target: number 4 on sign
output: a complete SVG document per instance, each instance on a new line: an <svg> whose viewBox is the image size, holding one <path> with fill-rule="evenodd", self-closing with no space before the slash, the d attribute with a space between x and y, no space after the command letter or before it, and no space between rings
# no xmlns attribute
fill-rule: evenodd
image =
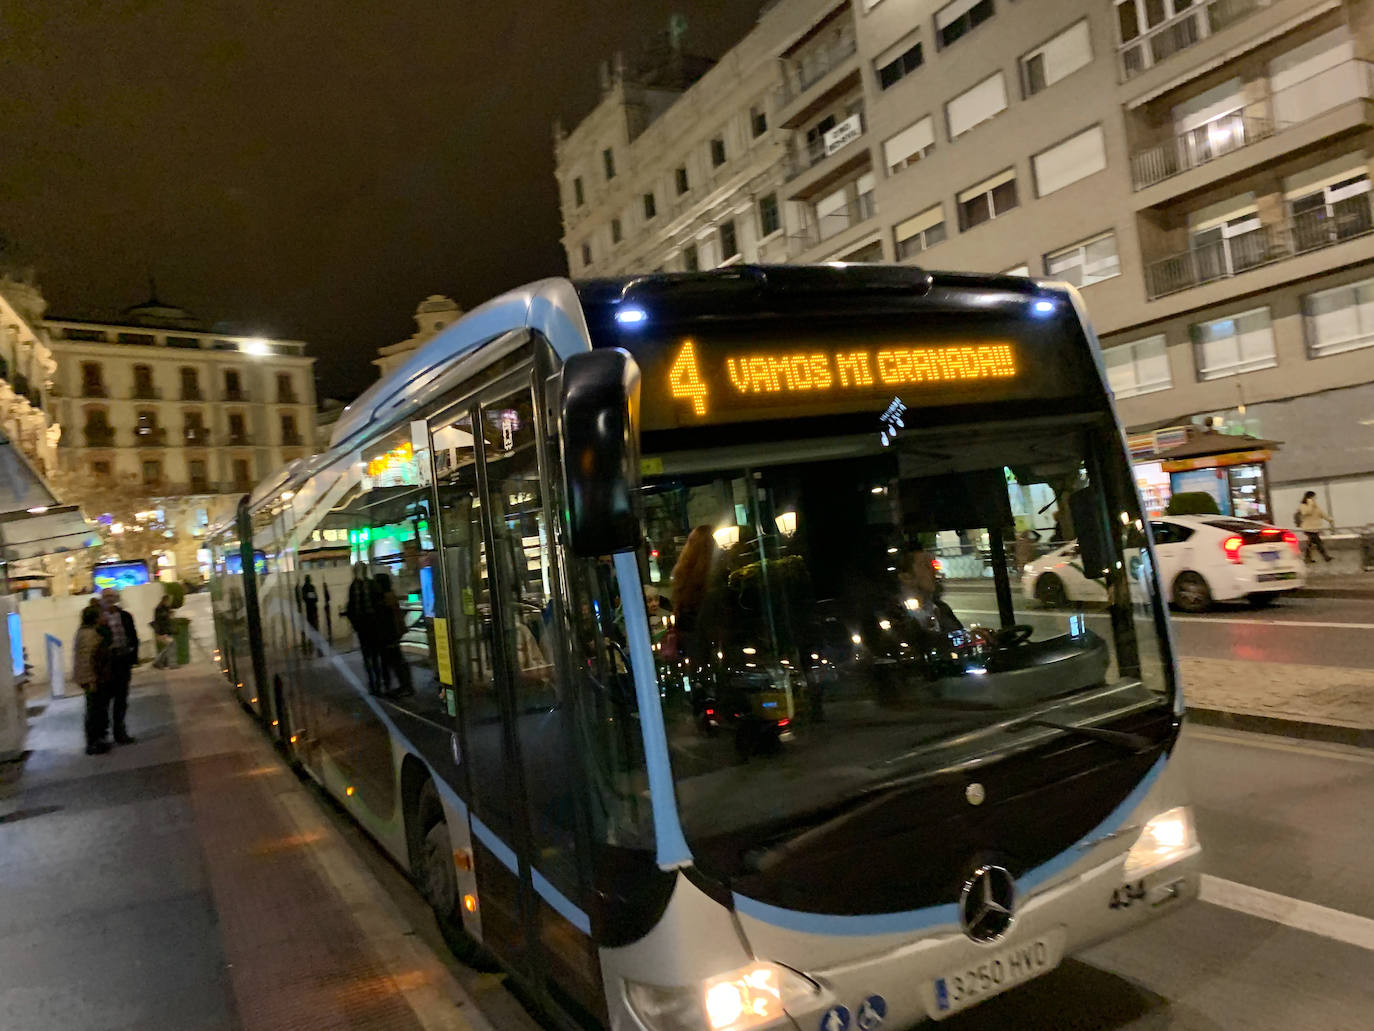
<svg viewBox="0 0 1374 1031"><path fill-rule="evenodd" d="M680 350L669 372L669 381L670 393L674 398L691 401L694 413L699 416L705 416L707 409L708 389L699 372L694 343L688 340Z"/></svg>

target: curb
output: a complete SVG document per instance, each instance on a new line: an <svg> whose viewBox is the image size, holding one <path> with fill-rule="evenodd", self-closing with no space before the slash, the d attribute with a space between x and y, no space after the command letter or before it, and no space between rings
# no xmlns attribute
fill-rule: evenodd
<svg viewBox="0 0 1374 1031"><path fill-rule="evenodd" d="M1199 725L1337 744L1374 750L1374 729L1313 722L1212 709L1188 707L1186 711L1188 722Z"/></svg>
<svg viewBox="0 0 1374 1031"><path fill-rule="evenodd" d="M1350 588L1334 587L1319 587L1315 588L1303 587L1292 592L1293 596L1317 598L1354 599L1374 599L1374 588L1354 587Z"/></svg>

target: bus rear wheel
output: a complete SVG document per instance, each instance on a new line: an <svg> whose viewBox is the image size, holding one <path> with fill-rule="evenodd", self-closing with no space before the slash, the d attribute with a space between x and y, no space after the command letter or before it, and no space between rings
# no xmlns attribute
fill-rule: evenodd
<svg viewBox="0 0 1374 1031"><path fill-rule="evenodd" d="M412 880L434 914L441 934L455 957L465 964L480 970L495 969L495 963L489 953L464 929L454 859L454 852L444 810L433 783L427 780L420 791L412 824Z"/></svg>

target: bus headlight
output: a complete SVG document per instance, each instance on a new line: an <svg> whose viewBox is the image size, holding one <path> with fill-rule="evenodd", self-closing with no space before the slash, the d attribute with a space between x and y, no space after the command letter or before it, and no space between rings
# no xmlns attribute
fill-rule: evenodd
<svg viewBox="0 0 1374 1031"><path fill-rule="evenodd" d="M1187 805L1165 811L1148 821L1136 842L1127 854L1123 873L1128 880L1134 880L1182 858L1198 847L1191 811Z"/></svg>
<svg viewBox="0 0 1374 1031"><path fill-rule="evenodd" d="M653 1031L745 1031L785 1019L786 1010L819 995L818 987L802 976L784 967L766 962L755 962L745 967L708 979L699 987L662 987L626 981L626 998L639 1021Z"/></svg>

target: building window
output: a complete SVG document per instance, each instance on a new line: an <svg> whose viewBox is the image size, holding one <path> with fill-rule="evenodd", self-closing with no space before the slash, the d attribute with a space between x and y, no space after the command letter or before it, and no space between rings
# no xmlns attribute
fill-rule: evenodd
<svg viewBox="0 0 1374 1031"><path fill-rule="evenodd" d="M198 379L198 370L193 367L182 367L179 371L180 375L181 391L182 400L201 400L201 394Z"/></svg>
<svg viewBox="0 0 1374 1031"><path fill-rule="evenodd" d="M573 181L573 189L575 206L581 208L585 203L585 194L583 181L581 177L576 177Z"/></svg>
<svg viewBox="0 0 1374 1031"><path fill-rule="evenodd" d="M890 59L878 59L882 63L875 62L876 76L881 90L889 89L903 78L918 69L923 63L922 43L917 41Z"/></svg>
<svg viewBox="0 0 1374 1031"><path fill-rule="evenodd" d="M87 447L108 447L114 444L114 430L108 420L108 413L102 408L87 408L85 412L85 417L84 433Z"/></svg>
<svg viewBox="0 0 1374 1031"><path fill-rule="evenodd" d="M689 244L682 249L684 271L693 272L700 270L700 265L698 249L695 244Z"/></svg>
<svg viewBox="0 0 1374 1031"><path fill-rule="evenodd" d="M713 167L718 167L724 164L726 160L726 153L725 142L723 138L719 136L711 139L710 144L710 152L711 162Z"/></svg>
<svg viewBox="0 0 1374 1031"><path fill-rule="evenodd" d="M1330 355L1374 345L1374 278L1306 295L1302 299L1308 352L1311 357Z"/></svg>
<svg viewBox="0 0 1374 1031"><path fill-rule="evenodd" d="M297 403L298 399L295 393L290 374L286 373L276 373L276 380L278 403ZM437 323L436 328L442 328L442 323Z"/></svg>
<svg viewBox="0 0 1374 1031"><path fill-rule="evenodd" d="M1110 386L1117 399L1124 399L1167 389L1172 386L1165 336L1161 334L1138 341L1104 348L1103 354Z"/></svg>
<svg viewBox="0 0 1374 1031"><path fill-rule="evenodd" d="M233 464L234 487L245 490L250 488L252 477L249 459L234 459Z"/></svg>
<svg viewBox="0 0 1374 1031"><path fill-rule="evenodd" d="M926 116L888 139L883 143L884 161L889 175L894 174L922 159L932 153L934 148L933 120L930 116Z"/></svg>
<svg viewBox="0 0 1374 1031"><path fill-rule="evenodd" d="M108 479L111 472L111 466L109 461L103 460L99 460L91 462L91 471L94 476L101 479Z"/></svg>
<svg viewBox="0 0 1374 1031"><path fill-rule="evenodd" d="M1269 309L1262 307L1231 316L1192 325L1190 333L1194 347L1199 378L1204 381L1274 367L1277 363Z"/></svg>
<svg viewBox="0 0 1374 1031"><path fill-rule="evenodd" d="M197 459L193 459L188 462L188 474L190 490L197 493L207 493L209 488L206 461Z"/></svg>
<svg viewBox="0 0 1374 1031"><path fill-rule="evenodd" d="M1009 169L985 181L958 194L958 201L960 228L966 231L982 223L998 217L1017 207L1018 201L1014 169Z"/></svg>
<svg viewBox="0 0 1374 1031"><path fill-rule="evenodd" d="M243 398L240 375L237 370L226 370L224 375L225 395L225 400L242 400Z"/></svg>
<svg viewBox="0 0 1374 1031"><path fill-rule="evenodd" d="M580 251L581 262L583 267L586 268L592 264L592 251L589 243L585 242L581 244Z"/></svg>
<svg viewBox="0 0 1374 1031"><path fill-rule="evenodd" d="M81 362L82 382L82 395L86 397L106 397L107 393L103 383L103 370L101 364L97 362Z"/></svg>
<svg viewBox="0 0 1374 1031"><path fill-rule="evenodd" d="M1120 269L1116 238L1114 232L1109 232L1044 256L1046 272L1049 277L1066 281L1074 286L1083 287L1120 275Z"/></svg>
<svg viewBox="0 0 1374 1031"><path fill-rule="evenodd" d="M999 71L948 102L945 107L950 139L955 139L983 122L989 120L1007 108L1008 104L1004 74Z"/></svg>
<svg viewBox="0 0 1374 1031"><path fill-rule="evenodd" d="M687 168L684 166L678 166L675 171L675 185L677 194L681 195L685 194L689 191L690 187Z"/></svg>
<svg viewBox="0 0 1374 1031"><path fill-rule="evenodd" d="M603 164L605 175L607 181L614 179L616 172L614 154L612 148L607 148L602 151Z"/></svg>
<svg viewBox="0 0 1374 1031"><path fill-rule="evenodd" d="M647 221L656 218L656 199L653 192L644 193L642 198L644 217Z"/></svg>
<svg viewBox="0 0 1374 1031"><path fill-rule="evenodd" d="M228 427L231 444L241 445L247 443L247 437L243 413L229 413L228 418Z"/></svg>
<svg viewBox="0 0 1374 1031"><path fill-rule="evenodd" d="M143 483L148 486L156 486L160 484L162 479L162 469L161 462L157 460L146 460L142 462L142 473Z"/></svg>
<svg viewBox="0 0 1374 1031"><path fill-rule="evenodd" d="M781 229L780 210L776 193L769 193L758 201L761 237L767 237Z"/></svg>
<svg viewBox="0 0 1374 1031"><path fill-rule="evenodd" d="M883 0L861 0L861 6L865 14L870 11L879 4Z"/></svg>
<svg viewBox="0 0 1374 1031"><path fill-rule="evenodd" d="M740 255L735 224L733 219L722 223L719 228L719 236L721 247L722 260L727 260Z"/></svg>
<svg viewBox="0 0 1374 1031"><path fill-rule="evenodd" d="M187 444L202 446L208 442L208 434L204 425L202 412L195 410L187 410L184 415L184 436Z"/></svg>
<svg viewBox="0 0 1374 1031"><path fill-rule="evenodd" d="M133 395L135 399L152 399L156 397L151 366L144 364L137 364L132 367L134 380Z"/></svg>
<svg viewBox="0 0 1374 1031"><path fill-rule="evenodd" d="M883 252L882 241L878 239L869 242L842 256L839 260L848 263L881 263L883 259Z"/></svg>
<svg viewBox="0 0 1374 1031"><path fill-rule="evenodd" d="M936 34L941 48L948 47L968 33L973 28L991 18L994 13L993 0L953 0L935 13Z"/></svg>
<svg viewBox="0 0 1374 1031"><path fill-rule="evenodd" d="M1033 157L1032 162L1038 196L1042 197L1104 169L1106 165L1105 140L1101 126L1094 126Z"/></svg>
<svg viewBox="0 0 1374 1031"><path fill-rule="evenodd" d="M1030 277L1030 270L1028 264L1020 264L1007 269L998 274L1008 276L1015 276Z"/></svg>
<svg viewBox="0 0 1374 1031"><path fill-rule="evenodd" d="M299 445L301 440L295 415L290 413L282 413L280 417L281 432L283 445Z"/></svg>
<svg viewBox="0 0 1374 1031"><path fill-rule="evenodd" d="M897 260L904 260L910 258L947 238L942 209L939 204L895 226L894 233Z"/></svg>
<svg viewBox="0 0 1374 1031"><path fill-rule="evenodd" d="M612 218L610 225L611 238L613 244L617 244L621 242L623 237L621 220L618 218Z"/></svg>
<svg viewBox="0 0 1374 1031"><path fill-rule="evenodd" d="M768 128L768 122L766 110L762 105L756 105L750 109L750 120L751 134L755 139L765 134Z"/></svg>
<svg viewBox="0 0 1374 1031"><path fill-rule="evenodd" d="M1026 97L1032 96L1091 62L1092 54L1088 22L1082 19L1061 32L1046 43L1022 57L1021 62L1023 91Z"/></svg>

